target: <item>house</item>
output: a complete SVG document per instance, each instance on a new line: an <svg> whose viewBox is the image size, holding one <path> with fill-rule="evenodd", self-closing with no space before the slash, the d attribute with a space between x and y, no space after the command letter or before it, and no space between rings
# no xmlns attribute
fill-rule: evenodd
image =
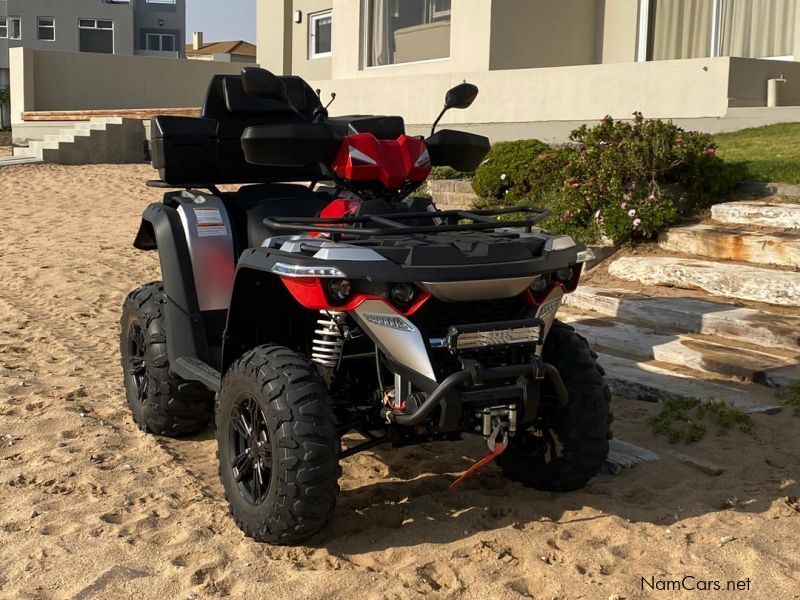
<svg viewBox="0 0 800 600"><path fill-rule="evenodd" d="M258 63L276 72L297 74L312 81L316 87L337 92L336 109L342 111L365 110L355 105L369 96L388 109L410 116L410 123L429 123L434 109L419 100L438 104L448 84L466 79L480 85L483 98L470 111L449 113L450 122L494 123L575 122L600 119L606 114L623 117L638 109L648 116L689 119L720 119L737 110L767 107L769 86L776 92L773 104L800 106L800 33L798 0L491 0L258 0Z"/></svg>
<svg viewBox="0 0 800 600"><path fill-rule="evenodd" d="M243 40L225 41L206 43L204 41L202 32L195 32L193 35L193 43L186 46L185 51L187 59L228 62L255 63L257 54L256 46Z"/></svg>
<svg viewBox="0 0 800 600"><path fill-rule="evenodd" d="M22 46L36 49L128 55L142 55L180 58L185 41L185 0L0 0L0 88L10 83L8 49Z"/></svg>

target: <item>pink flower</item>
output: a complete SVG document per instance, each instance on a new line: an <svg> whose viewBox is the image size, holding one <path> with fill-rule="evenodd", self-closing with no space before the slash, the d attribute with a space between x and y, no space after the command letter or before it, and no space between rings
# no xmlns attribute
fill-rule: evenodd
<svg viewBox="0 0 800 600"><path fill-rule="evenodd" d="M627 208L627 204L626 202L622 202L620 205L620 207L623 211L624 210Z"/></svg>
<svg viewBox="0 0 800 600"><path fill-rule="evenodd" d="M642 220L638 218L633 221L633 226L634 228L638 228L641 224Z"/></svg>
<svg viewBox="0 0 800 600"><path fill-rule="evenodd" d="M568 221L570 219L571 215L569 211L565 211L565 212L562 217L564 221Z"/></svg>
<svg viewBox="0 0 800 600"><path fill-rule="evenodd" d="M627 213L630 218L631 216L631 218L636 216L636 210L632 209Z"/></svg>
<svg viewBox="0 0 800 600"><path fill-rule="evenodd" d="M709 147L705 148L705 153L709 155L715 155L716 151L716 148L712 147Z"/></svg>

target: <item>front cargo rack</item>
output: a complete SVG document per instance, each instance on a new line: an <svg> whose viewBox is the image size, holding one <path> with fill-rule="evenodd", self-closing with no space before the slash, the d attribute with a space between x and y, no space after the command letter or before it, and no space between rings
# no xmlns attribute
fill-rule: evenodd
<svg viewBox="0 0 800 600"><path fill-rule="evenodd" d="M524 227L527 232L551 214L547 209L532 207L510 207L498 209L468 211L464 210L420 211L331 218L317 217L268 217L263 220L264 225L276 232L314 232L330 234L333 239L345 235L350 236L363 237L488 230L516 227ZM496 220L497 216L527 214L525 218L509 220ZM413 225L403 222L410 220L430 220L436 224L430 225ZM468 220L472 223L461 223Z"/></svg>

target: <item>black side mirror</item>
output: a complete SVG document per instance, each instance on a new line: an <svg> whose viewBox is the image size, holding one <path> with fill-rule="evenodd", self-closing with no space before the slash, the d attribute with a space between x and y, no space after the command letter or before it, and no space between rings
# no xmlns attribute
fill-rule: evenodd
<svg viewBox="0 0 800 600"><path fill-rule="evenodd" d="M473 103L479 92L478 86L464 82L450 89L446 94L444 107L432 125L431 136L435 133L436 127L443 116L448 110L453 108L462 109L466 109Z"/></svg>
<svg viewBox="0 0 800 600"><path fill-rule="evenodd" d="M479 92L478 87L472 84L466 83L462 83L450 89L446 94L445 105L446 108L466 109L473 103Z"/></svg>
<svg viewBox="0 0 800 600"><path fill-rule="evenodd" d="M269 71L256 67L244 67L241 74L243 88L246 94L255 96L266 99L278 101L291 106L286 85L284 81Z"/></svg>

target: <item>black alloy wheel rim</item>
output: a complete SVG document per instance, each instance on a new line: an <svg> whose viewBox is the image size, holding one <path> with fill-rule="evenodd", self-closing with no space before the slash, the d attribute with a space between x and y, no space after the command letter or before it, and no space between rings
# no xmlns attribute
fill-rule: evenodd
<svg viewBox="0 0 800 600"><path fill-rule="evenodd" d="M257 505L263 502L269 490L272 462L272 453L267 424L263 411L254 397L245 393L234 404L231 410L229 432L230 467L241 494L250 504Z"/></svg>
<svg viewBox="0 0 800 600"><path fill-rule="evenodd" d="M129 326L128 337L128 356L129 378L139 403L143 405L147 400L149 384L146 369L146 364L145 355L146 347L144 330L139 323L135 322Z"/></svg>

